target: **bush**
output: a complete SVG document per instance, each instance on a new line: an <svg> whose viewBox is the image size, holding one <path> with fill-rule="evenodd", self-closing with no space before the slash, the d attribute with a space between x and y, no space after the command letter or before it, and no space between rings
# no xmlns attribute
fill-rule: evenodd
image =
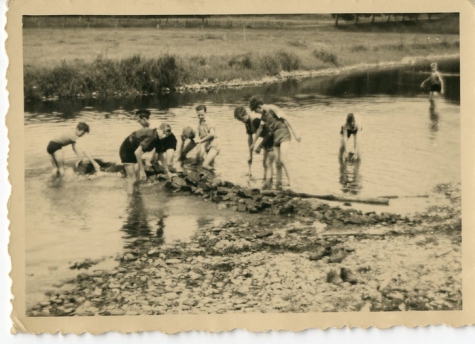
<svg viewBox="0 0 475 344"><path fill-rule="evenodd" d="M277 52L277 55L281 66L284 71L288 71L288 72L299 69L301 63L300 59L296 54L281 50L281 51Z"/></svg>
<svg viewBox="0 0 475 344"><path fill-rule="evenodd" d="M252 61L251 56L250 54L246 54L244 55L240 55L234 56L230 59L228 63L229 67L235 68L248 69L252 69Z"/></svg>
<svg viewBox="0 0 475 344"><path fill-rule="evenodd" d="M265 73L271 75L278 75L280 72L280 65L277 59L272 55L265 55L260 58L260 64Z"/></svg>
<svg viewBox="0 0 475 344"><path fill-rule="evenodd" d="M314 50L312 53L313 56L324 63L328 63L338 66L338 60L337 56L333 53L328 52L322 49L318 50Z"/></svg>
<svg viewBox="0 0 475 344"><path fill-rule="evenodd" d="M367 46L363 45L353 45L352 47L351 45L350 51L355 52L367 51L370 49Z"/></svg>

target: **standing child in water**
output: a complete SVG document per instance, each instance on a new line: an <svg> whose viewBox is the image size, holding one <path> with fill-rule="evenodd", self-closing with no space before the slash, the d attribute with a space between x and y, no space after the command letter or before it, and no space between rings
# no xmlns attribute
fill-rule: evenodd
<svg viewBox="0 0 475 344"><path fill-rule="evenodd" d="M139 181L147 179L142 158L143 153L152 151L156 152L169 179L171 179L171 174L168 168L164 155L163 140L168 136L171 131L170 125L163 123L156 129L143 128L135 131L125 139L120 147L119 154L126 171L128 183L127 190L129 194L137 193L139 189Z"/></svg>
<svg viewBox="0 0 475 344"><path fill-rule="evenodd" d="M431 63L431 75L425 80L421 83L421 87L424 87L425 83L430 81L430 87L429 100L431 101L433 100L433 96L435 92L442 94L444 94L444 84L442 76L438 69L437 63L433 62L435 63Z"/></svg>
<svg viewBox="0 0 475 344"><path fill-rule="evenodd" d="M93 166L96 172L100 172L100 166L85 149L81 148L77 143L77 140L91 131L87 123L80 122L74 130L70 130L63 133L50 141L47 147L47 152L50 156L54 168L53 173L54 178L56 175L64 176L65 172L64 167L64 156L62 148L68 145L71 145L73 150L79 159L81 159L80 153L83 153L89 160Z"/></svg>
<svg viewBox="0 0 475 344"><path fill-rule="evenodd" d="M270 185L274 171L273 167L274 165L275 157L273 145L273 137L267 135L267 130L264 128L259 136L264 138L260 145L255 149L258 154L262 148L264 148L263 155L263 165L264 171L263 184L263 188L268 188ZM256 133L260 126L261 122L260 118L252 113L248 114L244 107L240 106L235 109L234 114L234 118L244 123L248 137L249 156L248 161L249 167L252 163L253 159L253 151L251 147L255 139L257 140Z"/></svg>
<svg viewBox="0 0 475 344"><path fill-rule="evenodd" d="M205 105L198 105L195 109L199 120L196 132L190 127L184 128L182 135L182 141L179 150L181 165L181 170L183 167L183 163L187 153L197 146L196 164L203 159L202 167L209 170L213 169L212 165L213 165L215 159L220 152L220 150L216 134L216 128L213 123L206 118L206 113L207 109ZM188 144L185 146L185 140L190 140Z"/></svg>
<svg viewBox="0 0 475 344"><path fill-rule="evenodd" d="M165 159L169 170L173 169L173 160L177 145L177 140L174 134L170 130L170 132L162 141L164 152ZM148 128L150 125L149 120L151 112L145 109L141 109L135 112L136 119L142 126L142 128ZM156 162L158 159L158 153L155 151L152 161Z"/></svg>
<svg viewBox="0 0 475 344"><path fill-rule="evenodd" d="M342 161L346 161L348 158L348 141L353 134L354 142L354 151L352 157L351 155L351 160L359 160L359 142L358 135L362 130L361 123L357 123L354 113L349 113L347 116L345 124L341 128L340 132L341 138L340 152L339 156Z"/></svg>
<svg viewBox="0 0 475 344"><path fill-rule="evenodd" d="M291 133L298 143L302 139L297 136L289 120L283 111L275 105L264 104L261 99L255 97L250 100L250 110L261 114L261 123L256 133L256 137L251 146L252 150L257 140L265 126L267 132L267 136L273 135L273 147L276 157L276 165L277 169L276 178L276 187L281 190L282 187L282 167L286 171L290 186L292 185L291 180L290 165L289 167L288 156L290 149Z"/></svg>

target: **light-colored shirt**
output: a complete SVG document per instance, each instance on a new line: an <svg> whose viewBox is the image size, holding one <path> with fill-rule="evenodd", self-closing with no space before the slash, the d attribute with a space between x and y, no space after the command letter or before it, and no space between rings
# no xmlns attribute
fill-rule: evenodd
<svg viewBox="0 0 475 344"><path fill-rule="evenodd" d="M80 137L76 134L76 130L75 129L73 130L65 131L58 136L51 140L52 141L58 143L63 147L67 145L75 143L79 138Z"/></svg>

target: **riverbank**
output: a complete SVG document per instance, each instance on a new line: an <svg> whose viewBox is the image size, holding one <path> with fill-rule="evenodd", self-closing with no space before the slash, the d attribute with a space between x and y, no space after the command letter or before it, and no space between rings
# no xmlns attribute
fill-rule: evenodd
<svg viewBox="0 0 475 344"><path fill-rule="evenodd" d="M90 29L86 30L24 29L24 90L25 100L61 97L95 97L147 95L168 92L194 90L214 90L218 88L265 84L300 75L318 75L365 65L375 66L399 62L407 58L454 55L459 55L459 35L438 33L437 27L443 20L424 24L424 31L416 25L412 31L390 32L380 25L369 31L362 31L361 27L349 28L335 28L331 25L313 28L243 30L242 28L213 29L205 28L169 28L162 30L148 28L134 29ZM432 27L434 34L428 35Z"/></svg>
<svg viewBox="0 0 475 344"><path fill-rule="evenodd" d="M73 267L80 272L76 278L59 284L47 294L47 299L28 310L28 316L138 315L266 312L384 311L427 310L462 310L461 279L461 236L460 185L443 184L433 190L447 199L446 205L432 207L423 212L403 219L397 214L369 212L363 214L349 207L345 209L320 200L308 201L297 198L285 199L282 205L278 202L260 214L251 214L246 219L205 226L194 234L190 242L181 242L159 245L146 241L117 256L117 266L109 270L94 269L94 261L77 262ZM158 181L159 177L152 182L173 192L191 193L232 209L234 201L242 205L250 212L254 212L246 201L259 194L255 191L247 196L246 189L216 181L204 195L191 189L193 173L182 179L175 179L171 185ZM223 199L230 193L241 200ZM277 193L273 199L283 199L288 196ZM239 188L235 195L231 188ZM200 182L210 183L203 178Z"/></svg>

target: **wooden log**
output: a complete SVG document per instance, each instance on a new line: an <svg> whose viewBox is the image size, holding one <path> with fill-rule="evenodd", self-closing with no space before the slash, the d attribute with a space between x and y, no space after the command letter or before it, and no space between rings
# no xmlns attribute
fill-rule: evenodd
<svg viewBox="0 0 475 344"><path fill-rule="evenodd" d="M428 195L414 195L404 196L391 195L387 196L379 196L378 198L396 199L399 198L427 198L430 196Z"/></svg>
<svg viewBox="0 0 475 344"><path fill-rule="evenodd" d="M354 196L340 195L318 195L303 193L298 193L288 190L282 192L287 195L292 197L305 198L313 198L325 200L329 201L348 202L362 203L371 204L385 205L389 205L389 198L362 198Z"/></svg>

